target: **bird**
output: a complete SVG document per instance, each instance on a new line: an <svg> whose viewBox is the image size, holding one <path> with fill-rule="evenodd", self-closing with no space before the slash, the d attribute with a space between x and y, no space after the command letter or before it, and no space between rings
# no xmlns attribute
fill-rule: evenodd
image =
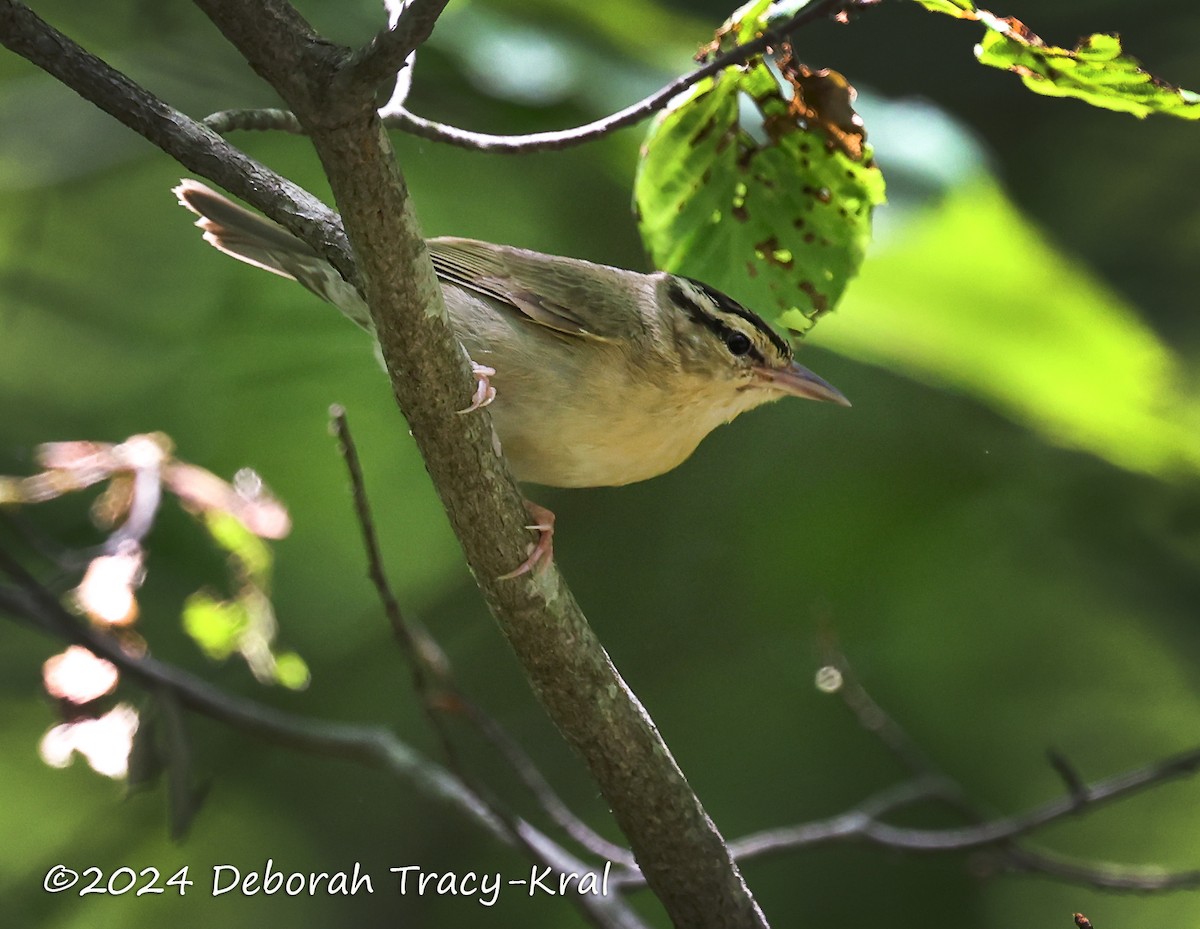
<svg viewBox="0 0 1200 929"><path fill-rule="evenodd" d="M764 319L722 292L695 279L662 271L645 273L468 238L440 237L426 240L452 328L471 361L479 385L468 411L488 404L499 444L517 481L564 488L619 486L656 477L683 463L711 431L748 410L790 396L850 406L842 392L797 362L791 347ZM207 242L233 258L297 282L369 332L374 330L363 295L309 245L276 223L242 207L196 180L184 179L172 192L194 214ZM528 560L505 577L516 577L550 560L554 514L526 500L540 536Z"/></svg>

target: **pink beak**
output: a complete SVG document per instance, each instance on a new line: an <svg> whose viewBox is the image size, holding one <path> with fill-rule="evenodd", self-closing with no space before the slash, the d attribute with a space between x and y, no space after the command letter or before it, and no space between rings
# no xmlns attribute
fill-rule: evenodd
<svg viewBox="0 0 1200 929"><path fill-rule="evenodd" d="M772 387L788 395L809 399L830 402L849 407L851 403L839 390L803 366L793 361L787 368L779 369L764 367L755 367L755 373Z"/></svg>

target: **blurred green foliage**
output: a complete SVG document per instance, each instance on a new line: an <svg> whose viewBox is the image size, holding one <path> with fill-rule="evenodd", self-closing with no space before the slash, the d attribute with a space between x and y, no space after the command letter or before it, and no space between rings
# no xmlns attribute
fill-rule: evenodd
<svg viewBox="0 0 1200 929"><path fill-rule="evenodd" d="M1015 81L973 63L954 22L886 3L843 28L825 24L804 33L798 54L814 67L834 67L880 102L862 111L890 188L876 246L840 310L814 330L801 357L853 398L853 411L790 402L758 411L719 431L678 471L630 488L533 494L558 513L557 557L614 659L650 711L726 835L831 815L903 775L881 746L812 685L823 634L834 634L874 696L987 808L1011 812L1063 792L1043 753L1053 746L1093 779L1196 744L1200 537L1194 372L1199 349L1200 197L1185 180L1196 159L1195 129L1184 122L1130 118L1031 95ZM7 52L0 61L0 473L29 473L34 444L167 431L183 457L225 476L252 465L288 505L296 528L277 546L273 592L281 643L308 658L313 682L302 694L258 687L242 663L208 664L179 627L182 600L202 584L223 585L225 566L190 518L166 505L151 541L142 626L155 655L291 712L390 725L424 751L437 752L368 582L341 464L325 426L331 401L348 408L399 599L438 636L467 690L510 727L576 809L612 836L603 802L533 702L479 600L365 337L295 286L228 260L204 245L170 194L178 166ZM39 666L57 644L8 624L1 658L0 897L11 926L136 928L172 919L196 924L582 926L561 904L508 895L493 909L455 898L400 896L380 879L372 897L153 897L49 896L40 882L51 865L210 870L217 864L297 870L495 870L517 878L527 866L448 811L373 771L265 747L204 719L189 718L196 780L210 789L184 843L170 843L163 788L130 796L85 768L47 769L35 749L56 714L39 696ZM481 130L516 132L575 124L616 108L670 78L730 11L719 4L457 3L419 59L412 109ZM1100 927L1190 925L1200 908L1189 894L1127 898L1038 878L975 878L970 857L928 858L837 846L750 864L746 875L774 925L1058 926L1082 910ZM398 137L397 150L427 233L468 235L645 268L628 204L640 128L578 151L532 156L483 156ZM190 5L118 1L96 7L46 0L39 13L192 114L276 102ZM1045 846L1084 858L1185 868L1200 866L1197 784L1185 781L1040 835ZM1150 68L1190 87L1200 83L1196 12L1163 2L1055 3L1036 5L1043 35L1119 30ZM293 137L242 135L237 144L320 194L328 194L306 142ZM363 42L381 18L374 4L308 1L302 11L338 41ZM72 546L95 540L82 500L69 498L27 512L41 533ZM463 763L536 819L520 790L463 727ZM559 69L553 88L518 66L532 47Z"/></svg>

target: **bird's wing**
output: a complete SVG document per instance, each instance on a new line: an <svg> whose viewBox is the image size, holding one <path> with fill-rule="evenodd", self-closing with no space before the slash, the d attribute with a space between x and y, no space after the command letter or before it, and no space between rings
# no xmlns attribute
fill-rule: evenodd
<svg viewBox="0 0 1200 929"><path fill-rule="evenodd" d="M612 323L599 318L595 311L597 292L603 288L605 277L619 272L602 266L590 265L589 274L581 275L570 266L590 264L574 259L558 258L520 249L460 238L438 238L429 240L428 245L434 267L440 279L510 306L530 321L572 336L605 340L619 336Z"/></svg>

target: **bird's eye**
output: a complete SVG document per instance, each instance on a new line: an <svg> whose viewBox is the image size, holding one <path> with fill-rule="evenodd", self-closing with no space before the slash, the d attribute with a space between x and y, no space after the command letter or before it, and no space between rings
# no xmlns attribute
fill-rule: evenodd
<svg viewBox="0 0 1200 929"><path fill-rule="evenodd" d="M744 334L737 331L731 331L725 335L725 343L730 353L736 356L742 356L748 353L751 348L751 340Z"/></svg>

